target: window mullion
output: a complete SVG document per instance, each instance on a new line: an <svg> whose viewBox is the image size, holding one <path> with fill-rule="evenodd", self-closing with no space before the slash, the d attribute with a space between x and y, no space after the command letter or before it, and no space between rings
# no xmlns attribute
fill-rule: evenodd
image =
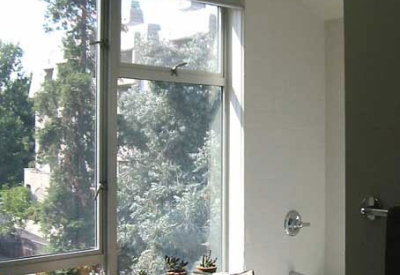
<svg viewBox="0 0 400 275"><path fill-rule="evenodd" d="M182 83L199 84L217 86L225 86L225 78L220 74L209 73L195 72L184 70L178 70L178 76L172 75L170 69L140 65L124 64L119 67L119 77L124 78L129 78L145 80L157 81L161 81L175 83Z"/></svg>
<svg viewBox="0 0 400 275"><path fill-rule="evenodd" d="M105 269L108 274L117 274L117 186L117 182L116 178L117 174L117 92L118 67L120 63L120 44L121 22L121 1L103 0L105 8L104 14L107 27L104 33L104 39L111 41L105 59L107 63L107 69L105 77L108 81L106 85L106 109L101 112L107 121L104 134L107 138L106 147L107 145L106 169L107 191L105 199L105 213L104 226L106 230L104 237L105 247Z"/></svg>
<svg viewBox="0 0 400 275"><path fill-rule="evenodd" d="M229 64L229 54L230 50L229 45L230 45L229 41L228 28L229 25L228 8L221 8L220 13L221 19L221 45L222 71L225 81L225 85L223 89L223 137L224 145L222 148L223 162L222 183L223 183L222 212L222 270L229 270L229 166L229 157L230 135L229 129L230 117L230 98L230 88L228 88L228 83L230 83Z"/></svg>
<svg viewBox="0 0 400 275"><path fill-rule="evenodd" d="M106 241L105 236L105 232L107 232L106 223L106 218L105 214L107 210L105 201L107 186L107 116L104 111L107 110L107 85L108 81L107 72L108 72L107 47L106 43L100 43L97 53L97 68L98 76L97 81L96 124L97 147L96 154L96 181L99 194L97 207L97 237L98 247L104 254ZM107 14L107 1L103 0L98 1L98 30L98 40L102 42L107 41L107 37L106 33L108 29Z"/></svg>

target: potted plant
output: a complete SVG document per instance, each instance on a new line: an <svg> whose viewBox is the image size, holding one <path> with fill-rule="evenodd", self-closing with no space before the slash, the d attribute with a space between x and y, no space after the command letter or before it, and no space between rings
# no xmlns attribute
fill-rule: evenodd
<svg viewBox="0 0 400 275"><path fill-rule="evenodd" d="M217 258L212 259L211 254L211 250L209 250L208 254L202 256L202 260L199 267L198 265L197 268L200 271L208 273L212 273L216 272L217 268L216 264Z"/></svg>
<svg viewBox="0 0 400 275"><path fill-rule="evenodd" d="M186 267L188 263L183 260L179 260L181 259L177 257L171 257L166 255L165 257L165 261L167 269L167 275L186 275L187 273L185 266Z"/></svg>

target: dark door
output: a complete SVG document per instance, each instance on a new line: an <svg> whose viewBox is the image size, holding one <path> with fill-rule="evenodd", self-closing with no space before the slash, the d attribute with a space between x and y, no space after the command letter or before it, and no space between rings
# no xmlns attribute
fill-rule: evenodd
<svg viewBox="0 0 400 275"><path fill-rule="evenodd" d="M363 197L370 195L378 197L386 207L400 205L400 0L345 0L345 31L346 119L346 275L384 275L385 238L386 222L384 218L374 221L369 221L360 215L360 203Z"/></svg>

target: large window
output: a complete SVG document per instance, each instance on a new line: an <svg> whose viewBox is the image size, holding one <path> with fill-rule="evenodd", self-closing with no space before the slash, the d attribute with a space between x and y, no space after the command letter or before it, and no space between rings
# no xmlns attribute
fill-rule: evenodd
<svg viewBox="0 0 400 275"><path fill-rule="evenodd" d="M219 270L226 268L226 218L228 164L227 157L229 129L228 125L231 82L231 43L228 34L230 7L241 7L238 0L205 1L169 0L126 0L114 1L80 0L15 0L0 4L0 275L21 275L34 273L79 275L84 274L152 274L157 275L165 273L164 256L177 257L188 262L187 271L194 270L203 256L211 251Z"/></svg>
<svg viewBox="0 0 400 275"><path fill-rule="evenodd" d="M89 42L95 40L97 29L96 16L97 7L95 1L87 1L83 4L78 4L74 1L68 1L64 6L56 5L58 1L19 0L1 4L0 13L0 170L0 261L30 258L37 256L93 250L98 249L97 228L97 207L94 198L96 187L96 93L96 50Z"/></svg>
<svg viewBox="0 0 400 275"><path fill-rule="evenodd" d="M213 256L220 259L217 264L221 266L223 237L222 230L223 176L222 171L223 128L222 106L224 89L223 85L221 45L222 41L221 22L221 9L216 6L188 1L165 0L141 1L124 0L121 7L121 62L124 69L118 82L118 188L117 192L118 218L117 240L119 248L118 269L121 275L143 270L151 274L163 274L165 255L181 258L189 262L187 269L195 269L202 256L212 250ZM159 75L166 71L168 75Z"/></svg>

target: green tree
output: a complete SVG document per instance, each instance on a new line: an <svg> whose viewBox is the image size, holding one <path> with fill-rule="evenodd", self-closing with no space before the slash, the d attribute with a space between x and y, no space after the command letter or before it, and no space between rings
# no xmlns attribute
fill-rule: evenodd
<svg viewBox="0 0 400 275"><path fill-rule="evenodd" d="M219 217L221 201L217 198L220 190L211 183L220 183L221 155L221 121L219 121L221 108L221 92L219 88L203 85L194 85L144 81L130 85L129 89L120 91L118 100L119 112L119 160L118 197L118 242L121 248L119 259L119 271L136 272L142 269L154 274L160 274L164 266L163 259L165 254L183 257L193 265L207 249L205 243L209 241L211 216L211 210L214 217ZM209 57L210 53L205 45L211 44L213 40L212 34L196 35L193 39L180 45L176 45L168 41L137 39L137 49L142 55L141 63L161 65L188 62L187 67L203 70L215 70L216 60ZM212 154L215 163L210 163ZM212 203L211 196L215 199Z"/></svg>
<svg viewBox="0 0 400 275"><path fill-rule="evenodd" d="M118 242L120 246L119 269L126 272L144 269L154 273L162 270L164 254L184 257L191 262L197 260L206 250L211 221L210 210L213 206L210 198L215 191L210 186L210 182L218 179L221 165L218 153L215 163L210 162L210 151L220 152L220 134L212 130L221 128L219 117L221 102L221 92L219 88L201 85L189 85L155 82L148 82L148 89L142 89L137 85L133 85L126 91L119 91L118 135L119 139L118 216ZM95 1L61 0L45 0L48 4L48 23L46 27L49 31L56 28L65 30L64 49L66 61L60 65L57 77L53 80L46 81L35 99L38 117L43 125L38 131L39 161L51 167L52 175L47 197L44 202L41 223L44 232L48 232L52 251L58 252L91 247L94 243L94 226L93 197L90 192L93 181L94 161L94 107L95 91L93 81L93 56L88 42L94 34L94 17ZM143 64L162 64L188 62L188 68L214 71L218 63L209 57L214 34L200 35L178 45L165 41L159 41L156 36L149 40L138 37L137 50L141 52ZM213 203L218 206L217 200Z"/></svg>
<svg viewBox="0 0 400 275"><path fill-rule="evenodd" d="M55 29L64 30L63 47L65 62L58 65L58 72L56 78L45 81L41 90L35 98L35 107L38 118L42 125L37 131L37 140L39 144L38 161L49 166L51 170L51 179L46 198L42 205L41 226L51 244L49 248L50 252L62 252L95 247L95 205L93 201L93 194L95 167L95 90L93 53L90 46L90 42L95 35L95 19L96 0L44 0L47 4L47 20L46 28L49 32Z"/></svg>
<svg viewBox="0 0 400 275"><path fill-rule="evenodd" d="M155 274L161 272L163 266L163 258L165 254L183 257L193 264L208 249L203 244L207 242L209 234L210 212L210 186L212 181L218 183L219 179L215 171L220 171L220 135L212 131L210 125L218 114L221 101L219 89L205 86L153 83L148 92L134 87L128 91L121 93L119 108L121 113L120 124L126 130L120 131L120 156L125 156L119 165L118 215L119 219L118 239L122 252L120 256L119 269L125 271L148 270ZM213 166L214 178L210 175L210 152L216 152L217 164ZM213 214L218 217L218 209Z"/></svg>
<svg viewBox="0 0 400 275"><path fill-rule="evenodd" d="M30 78L24 74L21 62L23 52L21 48L12 44L0 41L0 187L5 185L14 186L23 183L23 169L28 167L29 163L34 160L34 141L33 137L34 129L34 117L32 109L32 103L28 96L30 84Z"/></svg>
<svg viewBox="0 0 400 275"><path fill-rule="evenodd" d="M18 187L10 188L4 187L0 192L0 216L2 220L0 231L0 236L4 236L11 233L15 233L17 228L21 229L25 228L26 223L33 213L33 205L30 190L25 187Z"/></svg>

